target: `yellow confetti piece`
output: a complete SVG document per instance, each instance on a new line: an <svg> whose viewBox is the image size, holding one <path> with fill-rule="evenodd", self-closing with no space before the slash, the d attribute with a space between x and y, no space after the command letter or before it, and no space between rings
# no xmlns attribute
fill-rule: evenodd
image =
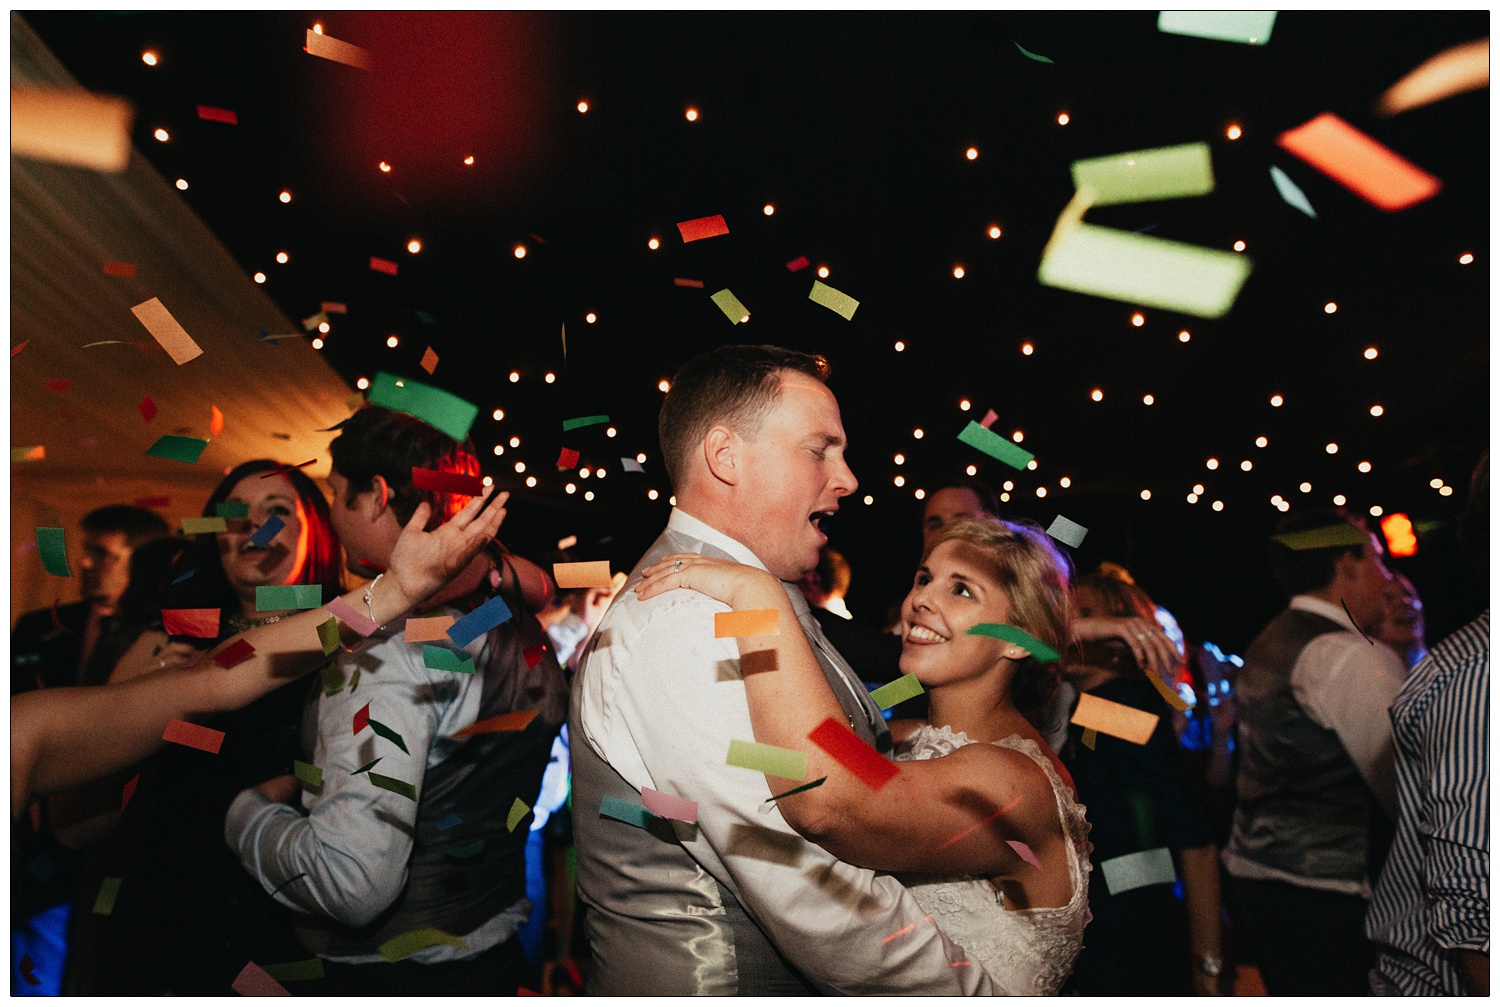
<svg viewBox="0 0 1500 1007"><path fill-rule="evenodd" d="M392 963L398 962L423 949L439 945L448 945L463 948L467 946L463 939L436 928L424 928L406 933L390 939L380 945L378 949L380 954Z"/></svg>
<svg viewBox="0 0 1500 1007"><path fill-rule="evenodd" d="M1087 728L1082 733L1082 743L1089 749L1094 751L1097 739L1097 731L1092 728Z"/></svg>
<svg viewBox="0 0 1500 1007"><path fill-rule="evenodd" d="M521 821L530 813L531 807L518 797L516 797L510 809L507 818L507 830L513 832Z"/></svg>
<svg viewBox="0 0 1500 1007"><path fill-rule="evenodd" d="M725 288L711 295L712 300L732 323L736 325L748 320L750 316L750 312L729 289Z"/></svg>
<svg viewBox="0 0 1500 1007"><path fill-rule="evenodd" d="M850 321L861 302L840 291L815 279L808 299L828 308Z"/></svg>

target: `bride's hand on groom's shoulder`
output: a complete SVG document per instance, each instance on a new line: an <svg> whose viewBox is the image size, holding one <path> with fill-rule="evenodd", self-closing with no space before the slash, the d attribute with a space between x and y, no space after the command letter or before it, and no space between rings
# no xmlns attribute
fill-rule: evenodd
<svg viewBox="0 0 1500 1007"><path fill-rule="evenodd" d="M634 587L638 597L645 600L678 588L693 590L738 609L771 608L787 598L779 581L767 571L736 562L689 553L669 555L643 570L643 579Z"/></svg>

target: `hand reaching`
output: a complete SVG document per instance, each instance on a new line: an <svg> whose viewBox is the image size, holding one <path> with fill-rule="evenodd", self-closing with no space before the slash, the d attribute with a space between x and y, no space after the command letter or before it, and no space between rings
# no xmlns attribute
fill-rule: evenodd
<svg viewBox="0 0 1500 1007"><path fill-rule="evenodd" d="M474 498L452 518L431 532L424 529L432 511L428 503L422 502L407 523L393 549L386 577L396 587L408 610L433 595L464 570L485 544L491 541L506 516L505 504L510 493L501 493L495 504L480 514L480 510L493 491L491 486L482 496Z"/></svg>
<svg viewBox="0 0 1500 1007"><path fill-rule="evenodd" d="M1137 617L1080 617L1073 620L1074 639L1081 642L1111 639L1119 639L1129 646L1138 665L1144 670L1154 671L1169 685L1174 685L1177 679L1177 669L1181 659L1174 645L1155 621Z"/></svg>

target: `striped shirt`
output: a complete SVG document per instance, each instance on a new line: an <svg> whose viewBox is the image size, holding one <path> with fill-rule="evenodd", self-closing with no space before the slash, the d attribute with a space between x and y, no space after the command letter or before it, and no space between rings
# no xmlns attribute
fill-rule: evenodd
<svg viewBox="0 0 1500 1007"><path fill-rule="evenodd" d="M1366 921L1366 934L1381 947L1379 961L1371 982L1376 993L1400 995L1460 995L1467 992L1451 951L1457 948L1489 953L1489 610L1439 644L1413 671L1392 708L1400 814L1397 833Z"/></svg>

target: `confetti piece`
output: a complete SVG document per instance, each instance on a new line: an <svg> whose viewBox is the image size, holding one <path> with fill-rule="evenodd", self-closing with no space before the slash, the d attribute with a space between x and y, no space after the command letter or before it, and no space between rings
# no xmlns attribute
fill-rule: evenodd
<svg viewBox="0 0 1500 1007"><path fill-rule="evenodd" d="M382 372L377 375L369 396L369 402L412 415L460 442L465 441L478 413L478 407L452 394L437 388Z"/></svg>
<svg viewBox="0 0 1500 1007"><path fill-rule="evenodd" d="M201 120L214 121L229 124L237 124L237 116L235 112L228 110L198 104L197 109L198 116Z"/></svg>
<svg viewBox="0 0 1500 1007"><path fill-rule="evenodd" d="M12 349L10 355L13 360L29 343L29 340L25 340Z"/></svg>
<svg viewBox="0 0 1500 1007"><path fill-rule="evenodd" d="M1022 860L1034 867L1041 868L1041 864L1027 844L1014 840L1006 840L1007 845L1013 849Z"/></svg>
<svg viewBox="0 0 1500 1007"><path fill-rule="evenodd" d="M332 655L341 645L341 639L338 627L338 621L331 617L316 628L324 656Z"/></svg>
<svg viewBox="0 0 1500 1007"><path fill-rule="evenodd" d="M900 772L898 768L860 739L845 725L831 716L809 733L808 738L872 789L878 791Z"/></svg>
<svg viewBox="0 0 1500 1007"><path fill-rule="evenodd" d="M881 943L884 944L913 930L916 924L909 924L894 933L882 939Z"/></svg>
<svg viewBox="0 0 1500 1007"><path fill-rule="evenodd" d="M446 855L456 859L468 859L476 856L483 852L485 845L485 840L481 837L469 843L460 845L446 845L441 849Z"/></svg>
<svg viewBox="0 0 1500 1007"><path fill-rule="evenodd" d="M702 289L704 285L703 281L699 280L683 278L674 278L674 284L679 287L697 289Z"/></svg>
<svg viewBox="0 0 1500 1007"><path fill-rule="evenodd" d="M1033 460L1034 455L1018 447L1010 440L1001 436L971 420L962 432L958 435L958 440L1019 470L1025 470L1027 465Z"/></svg>
<svg viewBox="0 0 1500 1007"><path fill-rule="evenodd" d="M749 319L750 312L735 296L729 289L725 288L711 295L711 299L732 323L737 325Z"/></svg>
<svg viewBox="0 0 1500 1007"><path fill-rule="evenodd" d="M563 420L563 431L566 432L585 427L609 423L609 415L592 415Z"/></svg>
<svg viewBox="0 0 1500 1007"><path fill-rule="evenodd" d="M1094 750L1097 742L1097 731L1092 728L1087 728L1082 733L1082 742L1089 750Z"/></svg>
<svg viewBox="0 0 1500 1007"><path fill-rule="evenodd" d="M980 623L971 627L964 635L985 636L1012 643L1025 649L1036 659L1045 663L1058 661L1060 657L1059 653L1049 645L1016 627L1005 624L991 623Z"/></svg>
<svg viewBox="0 0 1500 1007"><path fill-rule="evenodd" d="M219 437L223 432L225 419L224 414L217 406L211 405L210 408L211 411L209 429L212 437Z"/></svg>
<svg viewBox="0 0 1500 1007"><path fill-rule="evenodd" d="M379 946L379 953L393 964L425 948L440 945L449 945L462 948L467 947L463 939L434 928L424 928L400 935L385 942Z"/></svg>
<svg viewBox="0 0 1500 1007"><path fill-rule="evenodd" d="M1360 547L1370 542L1370 533L1347 523L1342 523L1319 528L1273 536L1272 541L1279 543L1294 551L1336 547Z"/></svg>
<svg viewBox="0 0 1500 1007"><path fill-rule="evenodd" d="M136 266L132 263L107 261L102 264L102 268L105 275L122 278L134 278L136 274Z"/></svg>
<svg viewBox="0 0 1500 1007"><path fill-rule="evenodd" d="M305 981L325 978L323 959L315 957L307 960L263 966L266 974L272 978L282 982L291 981Z"/></svg>
<svg viewBox="0 0 1500 1007"><path fill-rule="evenodd" d="M354 714L352 720L352 733L356 735L360 733L368 726L370 705L368 703Z"/></svg>
<svg viewBox="0 0 1500 1007"><path fill-rule="evenodd" d="M1081 547L1088 529L1061 515L1057 515L1047 530L1047 534L1054 539L1075 549Z"/></svg>
<svg viewBox="0 0 1500 1007"><path fill-rule="evenodd" d="M439 357L431 347L427 347L419 365L429 375L433 374L439 361Z"/></svg>
<svg viewBox="0 0 1500 1007"><path fill-rule="evenodd" d="M339 302L321 302L320 306L320 310L326 314L336 313L347 315L348 309L346 304Z"/></svg>
<svg viewBox="0 0 1500 1007"><path fill-rule="evenodd" d="M214 655L214 662L223 668L228 669L248 658L255 653L255 648L247 641L242 638L237 640Z"/></svg>
<svg viewBox="0 0 1500 1007"><path fill-rule="evenodd" d="M1198 196L1213 192L1215 184L1208 143L1198 142L1073 161L1071 172L1076 189L1093 189L1092 203L1096 206Z"/></svg>
<svg viewBox="0 0 1500 1007"><path fill-rule="evenodd" d="M25 447L12 448L11 455L12 462L37 461L45 459L45 446L38 445Z"/></svg>
<svg viewBox="0 0 1500 1007"><path fill-rule="evenodd" d="M461 817L455 813L450 812L435 822L435 827L441 831L445 831L463 823Z"/></svg>
<svg viewBox="0 0 1500 1007"><path fill-rule="evenodd" d="M383 259L377 256L372 255L370 258L370 268L374 270L378 273L387 273L395 277L397 269L401 268L389 259Z"/></svg>
<svg viewBox="0 0 1500 1007"><path fill-rule="evenodd" d="M351 775L359 775L367 772L370 770L381 761L383 760L383 756L377 758L355 770Z"/></svg>
<svg viewBox="0 0 1500 1007"><path fill-rule="evenodd" d="M228 527L225 518L220 516L213 517L185 517L181 519L181 528L183 533L188 535L222 533L228 533Z"/></svg>
<svg viewBox="0 0 1500 1007"><path fill-rule="evenodd" d="M148 448L146 455L174 460L191 465L197 462L208 445L208 440L175 435L166 435L161 437Z"/></svg>
<svg viewBox="0 0 1500 1007"><path fill-rule="evenodd" d="M95 914L108 916L112 914L123 879L114 877L104 878L92 909Z"/></svg>
<svg viewBox="0 0 1500 1007"><path fill-rule="evenodd" d="M466 496L479 496L483 495L484 485L481 478L464 474L438 471L415 467L411 470L414 486L419 489Z"/></svg>
<svg viewBox="0 0 1500 1007"><path fill-rule="evenodd" d="M294 464L279 464L273 469L263 474L259 478L263 480L273 478L292 470L305 468L316 463L317 459L312 458L300 463ZM272 436L287 440L291 440L289 435L273 433Z"/></svg>
<svg viewBox="0 0 1500 1007"><path fill-rule="evenodd" d="M405 624L404 641L410 643L444 640L448 630L456 620L454 616L439 616L428 618L408 618Z"/></svg>
<svg viewBox="0 0 1500 1007"><path fill-rule="evenodd" d="M809 259L805 256L800 256L786 263L786 268L790 271L795 272L806 268L811 265Z"/></svg>
<svg viewBox="0 0 1500 1007"><path fill-rule="evenodd" d="M608 560L553 564L554 579L560 589L603 587L612 587L613 581L609 568Z"/></svg>
<svg viewBox="0 0 1500 1007"><path fill-rule="evenodd" d="M302 324L307 332L317 328L321 325L329 322L326 312L320 312L302 320Z"/></svg>
<svg viewBox="0 0 1500 1007"><path fill-rule="evenodd" d="M1155 670L1145 669L1142 674L1169 705L1178 712L1184 711L1195 704L1186 700L1166 683L1162 679Z"/></svg>
<svg viewBox="0 0 1500 1007"><path fill-rule="evenodd" d="M539 710L527 710L506 713L477 722L454 733L452 737L456 739L484 733L498 733L525 730L538 715Z"/></svg>
<svg viewBox="0 0 1500 1007"><path fill-rule="evenodd" d="M730 741L726 764L799 781L806 779L806 754L774 746L735 739Z"/></svg>
<svg viewBox="0 0 1500 1007"><path fill-rule="evenodd" d="M326 605L327 610L340 621L347 625L361 636L367 637L379 629L379 625L372 619L355 611L342 597L336 597Z"/></svg>
<svg viewBox="0 0 1500 1007"><path fill-rule="evenodd" d="M314 609L322 606L322 584L309 584L307 585L289 585L257 586L256 591L256 601L257 611L275 611L293 609Z"/></svg>
<svg viewBox="0 0 1500 1007"><path fill-rule="evenodd" d="M560 470L567 470L575 468L580 458L580 453L576 450L565 448L561 448L556 464L556 467Z"/></svg>
<svg viewBox="0 0 1500 1007"><path fill-rule="evenodd" d="M804 792L819 786L826 782L826 776L769 798L763 803L770 803L785 797Z"/></svg>
<svg viewBox="0 0 1500 1007"><path fill-rule="evenodd" d="M156 340L178 365L184 364L201 355L203 351L157 297L131 307L131 311Z"/></svg>
<svg viewBox="0 0 1500 1007"><path fill-rule="evenodd" d="M923 693L924 689L914 674L906 674L893 681L874 690L870 694L871 698L881 710L891 709L900 703Z"/></svg>
<svg viewBox="0 0 1500 1007"><path fill-rule="evenodd" d="M635 459L622 457L620 460L622 465L622 470L626 472L635 472L644 473L643 465Z"/></svg>
<svg viewBox="0 0 1500 1007"><path fill-rule="evenodd" d="M1317 219L1317 214L1305 194L1286 173L1276 166L1271 166L1270 171L1273 182L1283 200L1287 203L1313 219Z"/></svg>
<svg viewBox="0 0 1500 1007"><path fill-rule="evenodd" d="M1260 45L1264 45L1269 41L1276 18L1277 11L1160 11L1158 21L1158 28L1160 32L1209 39Z"/></svg>
<svg viewBox="0 0 1500 1007"><path fill-rule="evenodd" d="M53 628L61 632L75 635L76 631L64 625L60 620L58 610L60 603L60 598L55 598L54 602L51 608L51 621Z"/></svg>
<svg viewBox="0 0 1500 1007"><path fill-rule="evenodd" d="M430 669L471 675L476 673L474 659L466 653L432 645L423 645L423 658L424 666Z"/></svg>
<svg viewBox="0 0 1500 1007"><path fill-rule="evenodd" d="M523 652L523 658L527 665L528 669L534 669L541 659L546 649L542 644L526 648Z"/></svg>
<svg viewBox="0 0 1500 1007"><path fill-rule="evenodd" d="M1332 113L1323 113L1303 125L1281 134L1277 141L1279 146L1302 159L1378 208L1391 213L1435 196L1442 188L1441 181L1408 161Z"/></svg>
<svg viewBox="0 0 1500 1007"><path fill-rule="evenodd" d="M1046 285L1135 304L1151 306L1209 318L1222 317L1233 304L1253 265L1247 256L1154 237L1083 224L1063 229L1048 247L1038 272L1038 280Z"/></svg>
<svg viewBox="0 0 1500 1007"><path fill-rule="evenodd" d="M369 771L368 777L375 786L407 798L413 802L417 801L417 791L412 784Z"/></svg>
<svg viewBox="0 0 1500 1007"><path fill-rule="evenodd" d="M69 389L71 382L67 379L52 379L44 382L44 386L46 390L54 392L65 392Z"/></svg>
<svg viewBox="0 0 1500 1007"><path fill-rule="evenodd" d="M90 93L79 89L48 89L12 86L10 107L11 151L15 155L113 173L123 171L129 163L131 151L130 129L134 117L131 105L123 99Z"/></svg>
<svg viewBox="0 0 1500 1007"><path fill-rule="evenodd" d="M406 754L410 753L401 735L386 725L372 718L367 718L368 725L375 734L395 744Z"/></svg>
<svg viewBox="0 0 1500 1007"><path fill-rule="evenodd" d="M140 774L137 774L124 784L122 791L121 812L130 802L139 782Z"/></svg>
<svg viewBox="0 0 1500 1007"><path fill-rule="evenodd" d="M860 302L838 290L815 279L809 295L809 299L828 308L848 320L852 320L854 314Z"/></svg>
<svg viewBox="0 0 1500 1007"><path fill-rule="evenodd" d="M170 636L178 635L209 639L215 639L219 635L220 609L162 609L163 630Z"/></svg>
<svg viewBox="0 0 1500 1007"><path fill-rule="evenodd" d="M39 527L36 530L36 544L45 569L48 574L61 577L72 577L68 564L65 540L65 528Z"/></svg>
<svg viewBox="0 0 1500 1007"><path fill-rule="evenodd" d="M237 501L221 501L215 504L215 513L219 519L244 519L249 517L249 503Z"/></svg>
<svg viewBox="0 0 1500 1007"><path fill-rule="evenodd" d="M510 809L507 818L507 830L513 832L518 824L531 813L531 807L518 797L516 797Z"/></svg>
<svg viewBox="0 0 1500 1007"><path fill-rule="evenodd" d="M576 535L570 535L557 541L557 549L560 551L569 549L577 545L578 540Z"/></svg>
<svg viewBox="0 0 1500 1007"><path fill-rule="evenodd" d="M1160 884L1173 884L1177 878L1170 851L1167 847L1158 847L1105 860L1098 865L1103 872L1107 888L1112 896L1135 889Z"/></svg>
<svg viewBox="0 0 1500 1007"><path fill-rule="evenodd" d="M1449 48L1425 61L1385 92L1377 102L1376 111L1383 115L1393 115L1439 101L1448 97L1487 86L1489 81L1489 41L1485 38Z"/></svg>
<svg viewBox="0 0 1500 1007"><path fill-rule="evenodd" d="M1143 745L1149 740L1157 725L1159 719L1157 715L1107 700L1085 692L1080 695L1078 705L1071 719L1071 723L1137 744Z"/></svg>
<svg viewBox="0 0 1500 1007"><path fill-rule="evenodd" d="M414 315L425 324L431 325L436 324L435 317L424 311L414 310Z"/></svg>
<svg viewBox="0 0 1500 1007"><path fill-rule="evenodd" d="M761 636L779 635L779 612L777 609L749 610L714 613L714 635L715 639Z"/></svg>
<svg viewBox="0 0 1500 1007"><path fill-rule="evenodd" d="M1052 59L1030 51L1018 43L1013 43L1020 52L1026 57L1035 61L1050 64L1055 63Z"/></svg>
<svg viewBox="0 0 1500 1007"><path fill-rule="evenodd" d="M608 795L603 795L599 810L600 814L643 829L650 827L653 817L650 811L643 806Z"/></svg>
<svg viewBox="0 0 1500 1007"><path fill-rule="evenodd" d="M725 221L721 215L714 215L677 223L677 226L685 243L721 235L728 234L729 230Z"/></svg>
<svg viewBox="0 0 1500 1007"><path fill-rule="evenodd" d="M305 51L312 55L361 69L373 73L373 61L367 50L357 46L308 29L306 33Z"/></svg>
<svg viewBox="0 0 1500 1007"><path fill-rule="evenodd" d="M224 732L207 728L176 719L170 719L162 737L166 741L218 755L225 736Z"/></svg>
<svg viewBox="0 0 1500 1007"><path fill-rule="evenodd" d="M323 780L323 772L320 767L294 759L293 768L295 777L300 781L312 787L321 787Z"/></svg>
<svg viewBox="0 0 1500 1007"><path fill-rule="evenodd" d="M648 788L642 788L641 793L644 807L657 817L692 823L696 823L698 815L698 803Z"/></svg>
<svg viewBox="0 0 1500 1007"><path fill-rule="evenodd" d="M497 595L466 615L456 621L448 631L448 638L457 646L462 648L481 635L509 620L512 614L502 597Z"/></svg>

